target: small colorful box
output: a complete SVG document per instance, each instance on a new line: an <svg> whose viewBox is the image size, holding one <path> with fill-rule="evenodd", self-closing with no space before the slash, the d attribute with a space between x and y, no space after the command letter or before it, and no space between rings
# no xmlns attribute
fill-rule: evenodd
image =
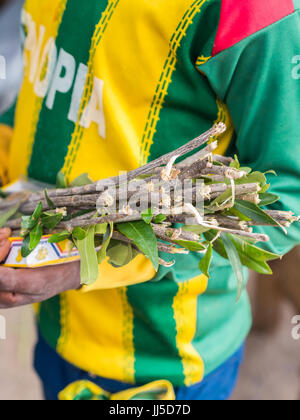
<svg viewBox="0 0 300 420"><path fill-rule="evenodd" d="M57 265L76 261L80 259L78 251L73 245L71 241L65 241L58 244L50 244L48 240L50 236L44 236L35 250L27 257L23 258L21 254L21 250L23 238L10 238L11 244L11 249L6 259L3 264L3 266L14 268L34 268L53 265Z"/></svg>
<svg viewBox="0 0 300 420"><path fill-rule="evenodd" d="M40 243L37 247L27 258L23 258L21 254L21 250L23 239L22 237L14 238L10 238L11 246L10 252L2 265L7 267L16 268L34 268L46 266L63 264L79 260L80 258L78 251L74 246L72 242L67 240L58 244L50 244L48 240L50 236L43 236L43 237ZM38 182L25 179L21 179L3 188L4 191L11 193L17 193L23 191L28 191L33 192L42 190L46 188L52 188L54 187Z"/></svg>

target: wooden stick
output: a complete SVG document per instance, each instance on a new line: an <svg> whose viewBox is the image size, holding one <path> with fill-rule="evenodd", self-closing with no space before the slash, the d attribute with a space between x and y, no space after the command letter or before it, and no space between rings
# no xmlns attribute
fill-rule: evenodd
<svg viewBox="0 0 300 420"><path fill-rule="evenodd" d="M216 150L217 146L218 146L218 142L213 142L207 146L206 147L195 154L194 155L187 158L181 162L177 164L176 163L176 168L182 169L190 166L196 162L201 160L205 158L215 150Z"/></svg>
<svg viewBox="0 0 300 420"><path fill-rule="evenodd" d="M152 224L152 227L156 236L160 239L166 242L169 242L174 243L174 242L179 240L195 242L199 242L200 238L199 235L195 234L191 232L186 232L179 229L167 228L161 225L158 225Z"/></svg>
<svg viewBox="0 0 300 420"><path fill-rule="evenodd" d="M225 178L239 179L245 176L247 174L244 172L233 168L229 168L225 166L223 166L211 165L211 166L204 168L200 173L200 174L205 175L219 175L227 177Z"/></svg>
<svg viewBox="0 0 300 420"><path fill-rule="evenodd" d="M224 165L229 166L234 160L233 158L220 155L213 155L213 161L214 161L224 164Z"/></svg>
<svg viewBox="0 0 300 420"><path fill-rule="evenodd" d="M48 194L51 199L59 196L82 195L100 192L109 185L113 184L118 184L135 179L142 175L150 174L154 171L156 167L166 165L172 158L176 156L180 157L185 155L200 147L216 135L219 135L226 131L226 127L224 123L219 123L203 134L174 151L163 156L137 169L130 172L123 176L118 176L101 180L92 184L81 187L77 187L64 189L49 190ZM43 198L44 194L43 192L31 195L31 201L37 201Z"/></svg>

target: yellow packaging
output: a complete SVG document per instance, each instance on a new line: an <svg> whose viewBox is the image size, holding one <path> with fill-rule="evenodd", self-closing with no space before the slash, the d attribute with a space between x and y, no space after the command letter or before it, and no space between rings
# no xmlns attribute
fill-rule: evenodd
<svg viewBox="0 0 300 420"><path fill-rule="evenodd" d="M56 244L50 244L48 240L50 236L43 236L42 240L35 250L26 258L21 257L21 250L23 238L10 238L11 244L11 249L6 259L3 264L3 266L14 268L35 268L45 266L55 265L72 262L80 259L79 254L76 248L71 249L72 244L69 240Z"/></svg>
<svg viewBox="0 0 300 420"><path fill-rule="evenodd" d="M2 265L7 267L16 268L34 268L46 266L55 265L72 262L80 259L80 257L77 249L73 247L72 242L67 240L58 244L50 244L48 240L50 236L43 236L41 241L37 248L26 258L21 257L21 250L23 238L19 237L15 238L10 238L11 246L10 252ZM53 187L36 181L21 179L3 188L4 191L11 193L17 193L23 191L28 191L33 192L42 190L46 188L53 188Z"/></svg>

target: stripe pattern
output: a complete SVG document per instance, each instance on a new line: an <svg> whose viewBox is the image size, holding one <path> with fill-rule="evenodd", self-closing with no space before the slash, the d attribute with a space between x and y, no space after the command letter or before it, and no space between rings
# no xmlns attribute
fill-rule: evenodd
<svg viewBox="0 0 300 420"><path fill-rule="evenodd" d="M201 357L192 344L196 332L197 316L197 309L198 297L205 292L207 288L208 280L205 276L199 276L199 277L180 283L178 292L173 303L174 314L176 322L177 334L177 345L183 366L185 381L185 386L190 386L202 380L204 376L204 363Z"/></svg>
<svg viewBox="0 0 300 420"><path fill-rule="evenodd" d="M13 140L11 147L11 153L9 165L9 175L10 181L15 181L18 177L27 175L27 169L30 161L37 128L37 125L42 107L43 100L34 94L34 84L36 75L38 68L38 56L45 42L45 36L56 38L62 21L68 0L53 0L50 6L45 4L37 7L38 2L35 0L27 0L24 7L23 18L26 27L27 23L30 29L25 42L24 50L25 64L23 85L20 92L16 108L15 121L16 121ZM37 26L27 14L28 11L34 11L34 18L42 21L41 25ZM36 32L34 36L32 29ZM17 166L14 161L18 161ZM43 33L44 28L47 30Z"/></svg>
<svg viewBox="0 0 300 420"><path fill-rule="evenodd" d="M95 30L92 40L89 62L88 63L88 73L79 113L78 118L71 142L69 146L68 154L65 160L65 164L63 168L63 171L65 174L68 181L74 163L76 158L84 132L84 128L80 125L80 121L82 117L84 111L90 99L93 87L94 80L93 73L93 68L95 55L100 43L112 17L114 12L118 5L120 0L109 0L107 9L104 12Z"/></svg>
<svg viewBox="0 0 300 420"><path fill-rule="evenodd" d="M141 159L140 161L141 165L146 164L150 155L150 150L156 130L156 127L159 120L159 115L164 103L164 100L167 94L169 86L172 80L172 75L176 67L176 58L177 52L180 47L182 39L185 37L188 27L193 24L193 21L196 15L200 12L203 5L207 0L196 0L186 12L178 26L177 30L173 35L170 42L170 50L161 75L154 97L152 102L141 143Z"/></svg>
<svg viewBox="0 0 300 420"><path fill-rule="evenodd" d="M91 171L99 178L112 170L127 169L145 163L164 147L172 150L192 134L204 131L216 120L225 122L230 128L221 141L220 153L228 147L233 131L228 108L216 98L199 68L210 59L207 47L203 56L194 38L196 32L205 29L203 22L208 8L215 0L180 0L174 5L173 0L156 0L155 5L147 0L92 0L98 14L82 19L81 35L90 49L83 54L69 50L76 62L87 64L87 73L77 123L66 121L63 112L71 99L72 89L65 94L59 93L56 101L60 106L52 109L51 125L69 126L56 138L47 136L48 111L39 114L38 129L35 133L35 144L29 173L38 175L44 161L54 173L59 161L69 179L84 167ZM103 377L118 380L129 384L142 383L159 378L169 379L175 386L190 385L200 381L205 374L204 355L194 347L198 341L197 330L198 297L206 291L207 279L202 276L194 278L198 271L198 255L191 255L189 260L178 260L174 271L161 269L157 275L158 282L148 282L154 277L153 269L141 255L128 267L113 272L112 266L102 264L100 278L93 287L65 293L39 306L39 322L43 334L51 346L55 347L64 359L84 370ZM109 136L104 140L93 125L90 131L80 126L80 120L93 94L94 76L104 81L105 89L103 102ZM56 40L58 47L68 49L72 31L72 11L78 8L79 0L70 0L67 4ZM51 147L59 156L54 163L45 158L42 163L38 162L42 147ZM137 53L134 59L124 51L116 51L125 29L126 47L136 48ZM171 121L176 136L167 130L174 108L181 116ZM132 31L121 23L128 20L136 25ZM38 0L32 0L36 9L40 8ZM170 17L159 8L170 9ZM134 19L128 6L134 5ZM189 103L191 96L196 104L194 108ZM91 13L94 7L89 3Z"/></svg>

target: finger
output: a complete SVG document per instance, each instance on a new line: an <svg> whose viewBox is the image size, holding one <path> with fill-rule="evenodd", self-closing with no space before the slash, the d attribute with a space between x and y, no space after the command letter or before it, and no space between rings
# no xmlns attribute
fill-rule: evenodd
<svg viewBox="0 0 300 420"><path fill-rule="evenodd" d="M10 251L11 247L11 242L7 239L2 239L2 241L0 237L0 261L2 261L6 258Z"/></svg>
<svg viewBox="0 0 300 420"><path fill-rule="evenodd" d="M15 308L21 306L28 305L34 303L35 303L35 298L34 296L18 294L7 292L0 292L0 309L6 309Z"/></svg>
<svg viewBox="0 0 300 420"><path fill-rule="evenodd" d="M11 229L7 228L4 228L0 229L0 241L3 237L4 240L4 238L8 238L10 237L12 232L11 233Z"/></svg>

